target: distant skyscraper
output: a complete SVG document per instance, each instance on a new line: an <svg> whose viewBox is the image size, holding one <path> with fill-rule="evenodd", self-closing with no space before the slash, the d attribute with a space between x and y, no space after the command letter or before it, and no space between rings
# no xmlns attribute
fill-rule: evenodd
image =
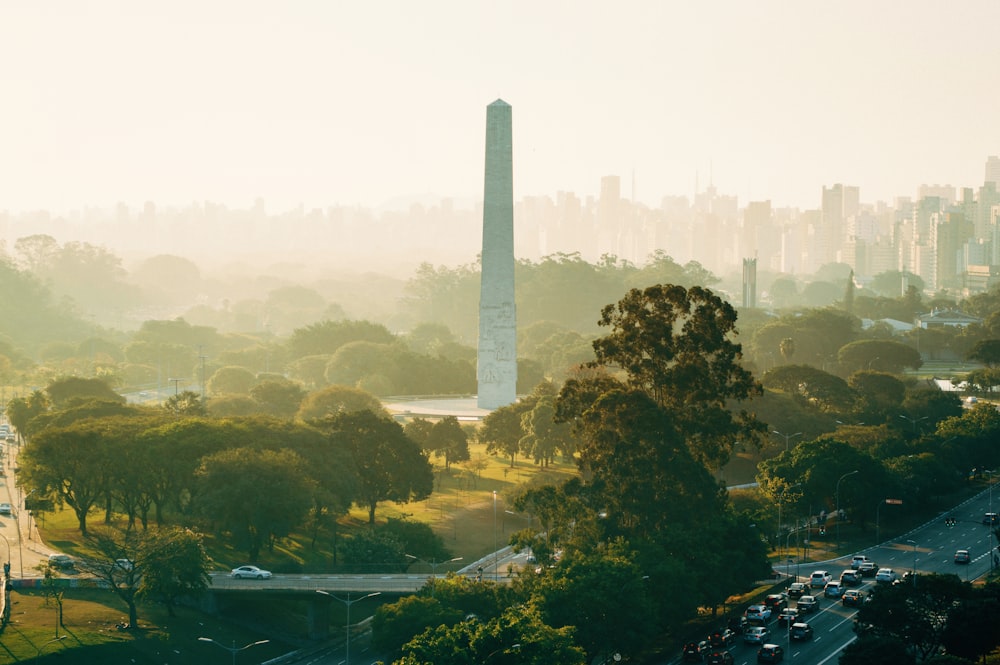
<svg viewBox="0 0 1000 665"><path fill-rule="evenodd" d="M994 156L989 156L985 168L985 183L993 183L1000 190L1000 157Z"/></svg>
<svg viewBox="0 0 1000 665"><path fill-rule="evenodd" d="M477 378L479 408L494 409L514 403L516 399L517 366L516 361L516 319L514 281L512 156L512 107L499 98L487 107L481 282Z"/></svg>
<svg viewBox="0 0 1000 665"><path fill-rule="evenodd" d="M743 258L743 265L742 306L745 308L756 308L757 304L757 258Z"/></svg>

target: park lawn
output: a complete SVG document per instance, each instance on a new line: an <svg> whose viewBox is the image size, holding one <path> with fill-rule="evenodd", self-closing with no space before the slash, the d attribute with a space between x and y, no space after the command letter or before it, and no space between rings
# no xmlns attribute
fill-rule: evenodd
<svg viewBox="0 0 1000 665"><path fill-rule="evenodd" d="M63 625L57 627L57 603L39 590L14 590L11 594L12 603L11 622L0 632L0 665L28 661L34 663L71 662L75 665L98 665L111 662L134 663L138 665L179 665L196 662L225 662L228 657L222 648L212 643L199 641L198 637L208 637L228 646L234 644L241 646L263 639L270 639L269 643L254 647L254 662L261 662L288 652L295 648L260 632L241 627L186 607L176 607L176 617L170 617L163 606L153 603L140 604L138 631L119 631L115 625L127 619L120 603L110 591L94 589L67 589L63 598Z"/></svg>
<svg viewBox="0 0 1000 665"><path fill-rule="evenodd" d="M502 547L513 532L529 526L529 516L516 513L509 502L513 492L519 485L561 481L576 474L575 466L560 461L547 468L519 458L511 468L509 459L486 455L484 445L472 444L470 450L472 459L468 463L454 464L447 470L434 458L434 491L427 500L405 504L388 501L379 504L376 514L377 524L392 519L408 519L429 524L453 556L463 558L456 566L438 568L440 573L470 564L494 550L494 543ZM314 547L311 532L300 531L276 542L273 553L265 548L255 564L278 573L328 570L334 567L333 524L323 529ZM38 527L46 546L75 557L87 557L94 553L80 537L77 520L72 510L64 509L38 516ZM205 533L205 544L215 570L225 571L248 562L245 553L212 533ZM368 528L368 510L356 506L336 523L337 539L359 528ZM98 530L104 526L103 510L93 510L88 517L88 530ZM124 527L122 516L116 513L115 526Z"/></svg>

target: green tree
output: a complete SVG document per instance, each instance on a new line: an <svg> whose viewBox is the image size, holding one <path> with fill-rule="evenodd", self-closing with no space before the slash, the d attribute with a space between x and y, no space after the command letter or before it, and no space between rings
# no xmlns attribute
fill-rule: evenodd
<svg viewBox="0 0 1000 665"><path fill-rule="evenodd" d="M546 467L551 464L557 452L562 451L568 458L576 450L569 426L566 422L555 422L555 394L539 396L533 408L522 415L521 429L526 433L519 442L519 448L524 455L533 459L535 463Z"/></svg>
<svg viewBox="0 0 1000 665"><path fill-rule="evenodd" d="M981 362L991 369L996 367L1000 362L1000 339L985 339L976 343L966 355L967 359Z"/></svg>
<svg viewBox="0 0 1000 665"><path fill-rule="evenodd" d="M30 423L38 416L47 412L51 406L48 397L41 390L35 390L26 397L16 397L8 401L6 409L7 418L17 431L24 437L31 437L34 432Z"/></svg>
<svg viewBox="0 0 1000 665"><path fill-rule="evenodd" d="M210 394L232 394L247 395L256 382L255 374L244 367L232 366L225 366L215 371L208 381L208 389Z"/></svg>
<svg viewBox="0 0 1000 665"><path fill-rule="evenodd" d="M210 398L205 407L208 414L216 418L238 417L251 416L260 413L260 405L247 395L226 395L220 397Z"/></svg>
<svg viewBox="0 0 1000 665"><path fill-rule="evenodd" d="M320 419L337 414L368 410L378 413L387 415L379 399L369 392L349 386L335 385L307 394L301 404L296 417L306 421Z"/></svg>
<svg viewBox="0 0 1000 665"><path fill-rule="evenodd" d="M209 586L208 568L210 562L199 535L189 530L177 528L140 532L132 530L120 531L106 528L90 534L87 541L93 556L79 560L77 567L93 576L114 593L128 608L130 629L138 628L138 602L143 596L165 601L172 617L178 597L204 592Z"/></svg>
<svg viewBox="0 0 1000 665"><path fill-rule="evenodd" d="M525 412L525 406L519 402L492 410L485 418L477 435L480 442L485 444L487 453L493 455L504 455L510 459L510 465L513 469L517 455L520 450L520 442L524 434L521 417Z"/></svg>
<svg viewBox="0 0 1000 665"><path fill-rule="evenodd" d="M53 408L60 409L65 407L73 400L87 400L96 399L124 403L126 399L117 393L103 379L74 377L65 377L51 382L45 389Z"/></svg>
<svg viewBox="0 0 1000 665"><path fill-rule="evenodd" d="M856 394L842 378L808 365L783 365L766 372L761 379L763 386L772 390L779 390L824 412L843 413L851 412L855 406Z"/></svg>
<svg viewBox="0 0 1000 665"><path fill-rule="evenodd" d="M903 402L902 407L905 415L901 414L897 424L919 432L927 429L934 430L939 422L947 418L960 415L962 411L961 399L956 394L943 392L935 388L923 389L909 390Z"/></svg>
<svg viewBox="0 0 1000 665"><path fill-rule="evenodd" d="M310 355L332 355L344 344L355 341L366 341L381 344L392 344L396 339L384 325L363 321L333 321L327 320L294 330L287 344L290 359L295 360Z"/></svg>
<svg viewBox="0 0 1000 665"><path fill-rule="evenodd" d="M915 349L909 346L893 340L858 340L844 345L838 352L838 362L849 371L873 370L899 374L906 368L918 369L922 364L920 353Z"/></svg>
<svg viewBox="0 0 1000 665"><path fill-rule="evenodd" d="M849 387L854 390L858 398L856 412L861 421L873 425L880 422L885 422L890 414L898 412L906 395L906 388L902 381L890 374L873 371L858 371L851 375L848 380Z"/></svg>
<svg viewBox="0 0 1000 665"><path fill-rule="evenodd" d="M984 660L986 655L995 651L1000 645L1000 640L994 627L1000 624L1000 584L994 582L983 587L975 586L969 589L967 597L949 609L946 626L942 638L942 644L948 654L971 661Z"/></svg>
<svg viewBox="0 0 1000 665"><path fill-rule="evenodd" d="M839 660L839 665L915 665L915 656L904 641L897 639L887 639L874 637L863 637L848 644L845 648Z"/></svg>
<svg viewBox="0 0 1000 665"><path fill-rule="evenodd" d="M433 423L428 435L426 448L433 451L435 455L444 458L446 470L455 462L470 460L470 453L468 445L468 437L455 416L448 416Z"/></svg>
<svg viewBox="0 0 1000 665"><path fill-rule="evenodd" d="M250 390L250 396L258 406L258 412L280 418L292 418L297 414L306 395L305 390L297 383L285 380L263 380Z"/></svg>
<svg viewBox="0 0 1000 665"><path fill-rule="evenodd" d="M890 585L879 589L870 602L862 605L857 614L856 630L859 636L901 641L915 650L920 660L924 660L939 651L947 625L944 619L953 608L969 595L969 588L955 575L931 575L920 575L918 585Z"/></svg>
<svg viewBox="0 0 1000 665"><path fill-rule="evenodd" d="M538 610L530 606L508 608L502 616L486 621L468 620L454 625L427 629L402 647L403 655L394 665L471 665L482 663L493 665L584 665L587 661L583 650L574 643L572 627L554 628L545 624Z"/></svg>
<svg viewBox="0 0 1000 665"><path fill-rule="evenodd" d="M575 627L576 642L587 652L587 663L598 657L608 658L615 652L638 656L656 633L653 591L644 578L644 572L626 551L613 545L605 550L587 554L571 554L540 581L535 596L545 622L555 627Z"/></svg>
<svg viewBox="0 0 1000 665"><path fill-rule="evenodd" d="M399 656L403 645L426 630L454 626L463 620L464 615L461 609L444 606L436 597L419 595L405 596L394 603L382 605L376 610L372 622L372 646L381 653L389 652L395 657Z"/></svg>
<svg viewBox="0 0 1000 665"><path fill-rule="evenodd" d="M408 438L400 425L392 420L366 410L335 414L321 423L322 428L330 433L332 444L349 452L357 470L359 482L358 504L368 509L370 525L375 525L375 513L378 503L388 500L404 503L423 500L431 494L433 487L432 467L425 454L415 442Z"/></svg>
<svg viewBox="0 0 1000 665"><path fill-rule="evenodd" d="M49 428L34 435L30 446L25 447L19 457L19 484L44 496L54 496L57 501L71 507L78 521L78 528L83 536L87 536L87 517L89 512L105 494L108 488L109 471L114 467L114 460L109 454L103 423L96 421L85 421L64 427Z"/></svg>
<svg viewBox="0 0 1000 665"><path fill-rule="evenodd" d="M733 413L730 403L745 400L762 392L761 386L739 362L742 357L742 346L732 340L736 333L736 311L708 289L698 287L686 288L669 285L658 285L642 290L632 290L616 304L603 307L599 325L612 328L610 334L594 341L597 366L622 368L629 386L643 391L671 416L676 430L684 432L695 457L718 466L727 460L735 440L752 441L766 428L745 411Z"/></svg>
<svg viewBox="0 0 1000 665"><path fill-rule="evenodd" d="M163 404L163 408L169 413L179 416L189 417L206 415L206 409L200 395L192 391L186 390L169 397Z"/></svg>
<svg viewBox="0 0 1000 665"><path fill-rule="evenodd" d="M231 533L236 543L243 548L251 561L257 561L261 548L266 545L272 550L276 540L288 535L292 529L301 524L311 505L314 482L308 473L303 458L290 450L258 450L251 448L236 448L221 451L203 458L197 473L200 487L198 508L205 517L214 521Z"/></svg>

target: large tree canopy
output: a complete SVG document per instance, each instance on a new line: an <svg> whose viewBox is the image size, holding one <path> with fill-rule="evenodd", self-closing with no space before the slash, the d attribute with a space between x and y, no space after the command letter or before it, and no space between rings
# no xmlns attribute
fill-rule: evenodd
<svg viewBox="0 0 1000 665"><path fill-rule="evenodd" d="M431 464L418 444L407 437L402 427L394 421L367 410L338 414L322 422L321 426L330 433L333 444L349 451L358 472L359 480L358 504L368 509L370 525L375 523L375 513L378 503L388 500L404 503L425 499L431 494L433 487L433 474Z"/></svg>
<svg viewBox="0 0 1000 665"><path fill-rule="evenodd" d="M598 324L612 329L610 334L593 342L597 359L591 366L622 370L628 387L643 391L657 404L668 412L677 430L683 432L696 458L717 466L725 463L736 440L753 440L764 430L763 426L745 412L734 414L730 409L731 402L744 400L762 392L761 386L739 362L742 357L742 346L731 339L736 335L736 310L710 290L700 287L685 288L673 285L657 285L641 290L631 290L616 304L604 307Z"/></svg>

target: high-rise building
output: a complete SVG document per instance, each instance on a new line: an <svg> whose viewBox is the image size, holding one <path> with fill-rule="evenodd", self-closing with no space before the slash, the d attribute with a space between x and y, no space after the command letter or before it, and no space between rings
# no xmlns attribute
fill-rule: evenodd
<svg viewBox="0 0 1000 665"><path fill-rule="evenodd" d="M477 406L484 409L494 409L512 404L516 399L517 366L516 361L516 317L514 283L512 149L512 107L499 98L487 107L483 217L477 377L478 385Z"/></svg>
<svg viewBox="0 0 1000 665"><path fill-rule="evenodd" d="M984 183L993 183L996 189L1000 190L1000 157L996 156L989 156L985 166L985 174Z"/></svg>

